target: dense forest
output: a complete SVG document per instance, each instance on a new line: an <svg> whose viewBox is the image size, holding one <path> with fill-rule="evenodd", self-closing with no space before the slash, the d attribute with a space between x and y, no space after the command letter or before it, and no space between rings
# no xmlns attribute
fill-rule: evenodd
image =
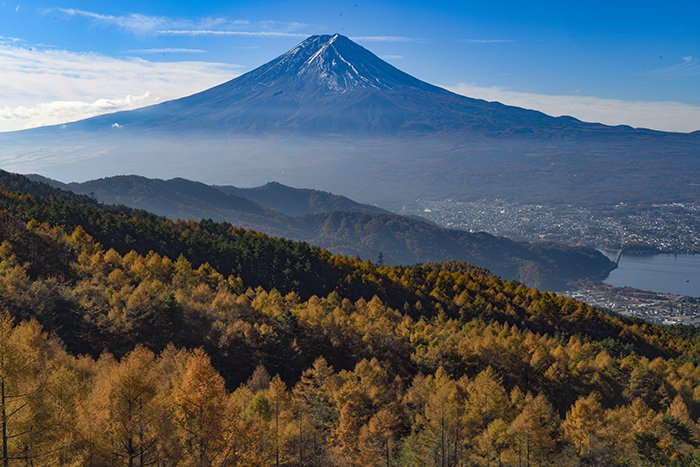
<svg viewBox="0 0 700 467"><path fill-rule="evenodd" d="M659 326L607 314L577 301L498 278L484 269L458 262L392 268L333 254L303 243L281 240L219 222L174 222L139 210L99 205L92 200L4 173L0 178L0 401L3 465L158 466L301 465L521 465L700 465L700 334L693 328Z"/></svg>

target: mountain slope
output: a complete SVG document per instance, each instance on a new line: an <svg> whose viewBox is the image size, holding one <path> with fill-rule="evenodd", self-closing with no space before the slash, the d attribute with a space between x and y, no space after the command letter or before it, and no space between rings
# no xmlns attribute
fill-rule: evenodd
<svg viewBox="0 0 700 467"><path fill-rule="evenodd" d="M440 132L458 132L463 136L502 136L607 137L623 134L627 137L643 138L663 136L665 133L585 123L570 117L552 117L539 112L461 96L417 79L392 66L345 36L335 34L312 36L281 56L235 79L191 96L140 109L96 117L58 128L63 132L74 130L113 130L129 132L135 130L230 132L290 132L300 134L365 133L382 135L393 134L422 134Z"/></svg>
<svg viewBox="0 0 700 467"><path fill-rule="evenodd" d="M391 214L376 214L352 212L332 212L304 218L313 226L312 243L342 254L357 255L374 259L381 253L388 264L409 264L457 260L464 261L481 266L502 277L515 279L536 287L559 290L565 288L568 282L578 277L602 279L615 267L608 259L592 248L572 247L554 243L538 243L516 242L482 232L476 233L446 229L417 219Z"/></svg>
<svg viewBox="0 0 700 467"><path fill-rule="evenodd" d="M152 212L174 219L207 219L233 222L241 227L262 230L270 234L292 238L305 238L303 224L283 214L264 207L253 201L232 193L227 193L205 184L179 178L168 180L153 179L139 176L118 176L77 183L64 184L41 176L29 175L30 179L50 184L58 188L93 197L106 204L123 205Z"/></svg>
<svg viewBox="0 0 700 467"><path fill-rule="evenodd" d="M400 267L382 266L214 222L174 222L139 210L99 204L94 200L0 171L0 339L4 465L124 465L494 465L532 465L698 466L700 335L697 328L651 325L635 319L614 316L577 301L501 279L480 268L457 262Z"/></svg>
<svg viewBox="0 0 700 467"><path fill-rule="evenodd" d="M262 186L251 188L239 188L232 186L216 186L220 190L252 200L263 206L283 213L290 216L300 216L335 211L387 213L389 212L372 205L358 203L348 198L319 190L294 188L275 182L271 182Z"/></svg>
<svg viewBox="0 0 700 467"><path fill-rule="evenodd" d="M592 249L568 247L556 244L520 243L487 234L445 229L424 220L397 215L341 197L318 191L292 188L276 183L250 189L231 187L220 188L237 195L230 195L204 184L183 179L161 180L130 176L106 178L82 183L58 184L77 193L90 195L106 204L121 204L150 211L174 219L210 219L296 240L302 240L338 253L375 260L381 252L387 264L405 264L457 260L466 261L484 267L505 278L518 280L530 285L548 289L563 289L569 281L585 278L597 279L604 277L615 266L605 256ZM281 208L286 212L279 212L270 208ZM252 196L254 201L247 200L245 196ZM309 215L293 216L296 212Z"/></svg>
<svg viewBox="0 0 700 467"><path fill-rule="evenodd" d="M128 259L130 251L149 259L154 253L191 264L182 266L186 269L197 268L197 279L212 284L226 279L233 288L242 286L227 277L232 275L248 287L274 288L283 295L294 290L303 300L316 296L325 296L334 291L342 298L371 300L375 295L388 306L398 309L414 306L416 315L428 316L445 309L464 318L480 311L479 307L466 307L453 301L457 298L444 291L454 292L461 287L477 288L468 293L482 293L494 300L490 308L505 323L514 319L509 313L523 311L515 320L533 318L532 326L553 330L551 320L556 320L555 328L567 334L584 321L611 326L590 326L585 332L600 339L619 332L621 323L634 321L628 318L608 317L597 310L589 315L576 312L574 307L563 307L561 316L538 313L527 318L537 308L532 301L525 300L512 311L498 307L499 293L507 289L519 294L529 289L519 284L500 280L482 268L462 262L381 268L370 262L335 255L305 243L272 238L264 234L233 227L227 223L173 221L144 211L125 207L100 204L92 198L52 187L45 183L34 182L23 176L0 170L0 240L18 241L13 250L3 248L0 253L20 268L27 262L29 276L71 280L72 274L58 270L84 267L91 268L106 266L105 261L93 261L87 256L76 262L80 252L111 248ZM136 267L132 269L141 282L151 280L152 275L177 273L178 267L172 263L164 268L156 268L151 272ZM574 303L572 299L532 290L546 302ZM629 332L619 337L634 343L638 336ZM55 242L64 243L61 247L37 248ZM489 280L472 284L465 281L479 277ZM47 226L55 226L68 233L67 237ZM441 294L430 294L432 288L445 288ZM651 350L658 342L639 348L645 351ZM161 296L159 304L168 306ZM216 269L222 276L215 275L212 268ZM657 325L644 328L660 329ZM61 307L61 301L51 305Z"/></svg>

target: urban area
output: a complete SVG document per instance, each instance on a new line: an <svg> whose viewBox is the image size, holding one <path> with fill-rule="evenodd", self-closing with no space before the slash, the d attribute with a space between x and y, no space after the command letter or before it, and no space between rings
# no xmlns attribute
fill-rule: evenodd
<svg viewBox="0 0 700 467"><path fill-rule="evenodd" d="M700 298L645 291L627 287L614 287L604 283L596 282L585 282L578 285L575 289L565 292L565 294L596 307L621 315L636 317L654 323L671 325L675 324L700 325Z"/></svg>
<svg viewBox="0 0 700 467"><path fill-rule="evenodd" d="M592 208L567 205L549 205L521 204L502 200L458 201L449 199L440 201L419 200L416 207L412 212L445 227L473 231L483 231L517 240L533 240L556 241L574 245L583 245L614 250L624 247L626 252L667 253L700 253L700 203L676 203L645 205L618 204Z"/></svg>
<svg viewBox="0 0 700 467"><path fill-rule="evenodd" d="M550 205L520 204L502 200L458 201L449 199L440 201L417 201L417 208L410 213L421 216L444 227L472 231L483 231L517 240L557 241L569 244L590 246L615 252L623 249L630 253L700 253L700 203L676 203L645 205L620 204L593 208L567 205ZM615 287L601 282L585 281L565 293L572 297L613 313L640 318L655 323L700 325L700 298L640 290L628 287Z"/></svg>

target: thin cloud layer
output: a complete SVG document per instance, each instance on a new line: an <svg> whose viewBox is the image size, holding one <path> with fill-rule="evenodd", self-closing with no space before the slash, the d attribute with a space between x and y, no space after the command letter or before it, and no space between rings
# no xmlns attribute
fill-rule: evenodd
<svg viewBox="0 0 700 467"><path fill-rule="evenodd" d="M47 11L56 11L68 17L77 17L87 19L95 24L110 25L141 35L178 36L189 36L193 37L216 36L279 38L305 38L313 34L305 30L314 29L310 24L291 21L277 21L269 20L252 22L248 20L224 18L195 18L189 19L158 16L151 16L138 13L134 13L123 15L112 15L72 8L57 8ZM353 40L364 42L425 42L421 39L407 36L385 35L352 36Z"/></svg>
<svg viewBox="0 0 700 467"><path fill-rule="evenodd" d="M279 21L266 21L252 22L248 20L217 17L187 18L175 18L163 16L153 16L136 13L121 15L110 15L92 11L70 8L57 8L46 11L55 11L61 13L67 17L76 17L86 19L92 23L117 27L138 35L195 36L217 35L222 36L282 37L305 37L310 34L295 32L309 25L304 23Z"/></svg>
<svg viewBox="0 0 700 467"><path fill-rule="evenodd" d="M25 128L55 124L78 120L92 116L124 110L134 109L153 102L149 91L140 96L126 96L122 98L108 99L98 99L93 102L71 101L59 101L43 102L32 106L0 107L0 129L6 124L11 125L18 122L23 122Z"/></svg>
<svg viewBox="0 0 700 467"><path fill-rule="evenodd" d="M623 125L667 131L688 132L700 130L700 107L672 101L633 101L573 95L548 95L513 91L497 87L486 87L463 83L445 87L453 92L467 96L541 111L552 116L572 116L584 121L604 123L610 125Z"/></svg>
<svg viewBox="0 0 700 467"><path fill-rule="evenodd" d="M424 40L417 38L405 36L379 35L370 35L366 36L352 36L349 38L355 41L366 42L424 42Z"/></svg>
<svg viewBox="0 0 700 467"><path fill-rule="evenodd" d="M137 49L126 51L130 54L143 55L168 54L205 54L208 52L202 49L180 48L152 48L148 49Z"/></svg>
<svg viewBox="0 0 700 467"><path fill-rule="evenodd" d="M63 123L104 113L135 108L190 94L231 79L239 74L237 66L219 63L194 61L154 62L136 58L122 59L96 54L41 49L17 46L0 41L0 103L0 131L10 131L51 124Z"/></svg>
<svg viewBox="0 0 700 467"><path fill-rule="evenodd" d="M96 23L112 25L128 30L140 33L145 33L160 28L169 23L169 19L164 17L150 16L136 13L122 16L108 15L79 9L69 8L58 8L54 10L70 17L79 17L86 18Z"/></svg>
<svg viewBox="0 0 700 467"><path fill-rule="evenodd" d="M692 56L684 56L680 58L680 63L667 67L653 70L648 74L667 77L679 77L696 76L700 75L700 61L696 58Z"/></svg>
<svg viewBox="0 0 700 467"><path fill-rule="evenodd" d="M305 33L296 33L272 31L250 31L228 30L196 29L166 29L157 31L157 35L168 36L230 36L253 37L267 37L290 38L303 38L308 37L309 34Z"/></svg>
<svg viewBox="0 0 700 467"><path fill-rule="evenodd" d="M473 44L501 44L514 43L515 41L516 40L508 39L499 39L495 38L497 39L468 39L467 42Z"/></svg>

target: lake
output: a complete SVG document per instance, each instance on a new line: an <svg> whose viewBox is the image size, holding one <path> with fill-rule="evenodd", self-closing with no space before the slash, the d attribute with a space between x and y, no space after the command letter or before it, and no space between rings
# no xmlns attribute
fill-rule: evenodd
<svg viewBox="0 0 700 467"><path fill-rule="evenodd" d="M620 287L627 286L639 289L678 294L695 297L700 297L700 255L684 254L663 254L639 256L623 254L617 268L611 272L604 282L611 285ZM606 254L612 258L615 255Z"/></svg>

